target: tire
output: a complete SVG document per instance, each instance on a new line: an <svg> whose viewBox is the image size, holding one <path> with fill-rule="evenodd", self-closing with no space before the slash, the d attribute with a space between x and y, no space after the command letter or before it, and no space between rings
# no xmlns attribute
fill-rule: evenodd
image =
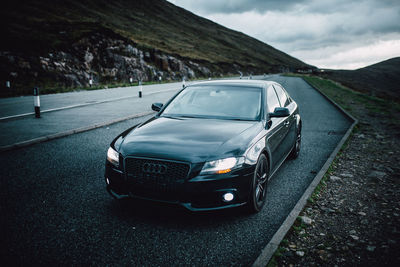
<svg viewBox="0 0 400 267"><path fill-rule="evenodd" d="M265 203L267 189L269 174L269 165L267 157L263 154L261 154L257 162L254 173L251 185L250 195L249 196L249 200L247 204L247 210L251 213L256 213L260 211L263 207Z"/></svg>
<svg viewBox="0 0 400 267"><path fill-rule="evenodd" d="M290 153L288 158L291 159L295 159L299 156L301 147L301 123L298 128L296 139L295 143Z"/></svg>

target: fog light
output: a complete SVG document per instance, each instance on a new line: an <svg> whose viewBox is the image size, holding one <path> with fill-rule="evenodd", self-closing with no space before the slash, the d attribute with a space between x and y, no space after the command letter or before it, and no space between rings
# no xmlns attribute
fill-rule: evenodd
<svg viewBox="0 0 400 267"><path fill-rule="evenodd" d="M107 185L111 184L110 183L109 179L107 177L106 180Z"/></svg>
<svg viewBox="0 0 400 267"><path fill-rule="evenodd" d="M225 202L229 202L233 200L234 199L234 195L233 194L229 192L230 193L226 193L223 195L223 199Z"/></svg>

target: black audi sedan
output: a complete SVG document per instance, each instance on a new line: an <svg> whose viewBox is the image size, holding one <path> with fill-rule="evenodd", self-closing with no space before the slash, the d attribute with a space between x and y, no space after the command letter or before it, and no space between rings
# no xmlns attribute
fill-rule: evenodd
<svg viewBox="0 0 400 267"><path fill-rule="evenodd" d="M219 80L194 83L181 90L165 104L154 103L151 108L158 113L145 122L128 129L115 138L108 149L105 172L106 188L111 195L118 199L128 197L139 198L162 202L177 203L193 211L211 210L243 206L252 212L259 212L264 205L269 180L287 158L296 158L300 151L302 124L297 104L280 84L271 81L253 80Z"/></svg>

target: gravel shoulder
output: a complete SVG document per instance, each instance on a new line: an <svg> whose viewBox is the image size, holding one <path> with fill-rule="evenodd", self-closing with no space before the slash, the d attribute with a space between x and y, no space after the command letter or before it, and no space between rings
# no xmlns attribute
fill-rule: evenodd
<svg viewBox="0 0 400 267"><path fill-rule="evenodd" d="M398 103L389 103L374 97L369 97L349 90L337 84L316 79L307 80L319 88L358 119L359 123L337 157L297 220L280 245L269 266L352 266L357 265L378 266L400 266L400 204L400 168L398 163L400 159L400 115Z"/></svg>

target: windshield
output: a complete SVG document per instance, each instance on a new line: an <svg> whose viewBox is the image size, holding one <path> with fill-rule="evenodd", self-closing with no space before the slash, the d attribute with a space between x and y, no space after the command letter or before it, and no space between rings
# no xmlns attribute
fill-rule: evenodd
<svg viewBox="0 0 400 267"><path fill-rule="evenodd" d="M163 111L162 116L176 116L189 117L212 118L228 119L249 120L259 120L261 111L261 88L229 86L217 86L197 86L189 87L182 91Z"/></svg>

